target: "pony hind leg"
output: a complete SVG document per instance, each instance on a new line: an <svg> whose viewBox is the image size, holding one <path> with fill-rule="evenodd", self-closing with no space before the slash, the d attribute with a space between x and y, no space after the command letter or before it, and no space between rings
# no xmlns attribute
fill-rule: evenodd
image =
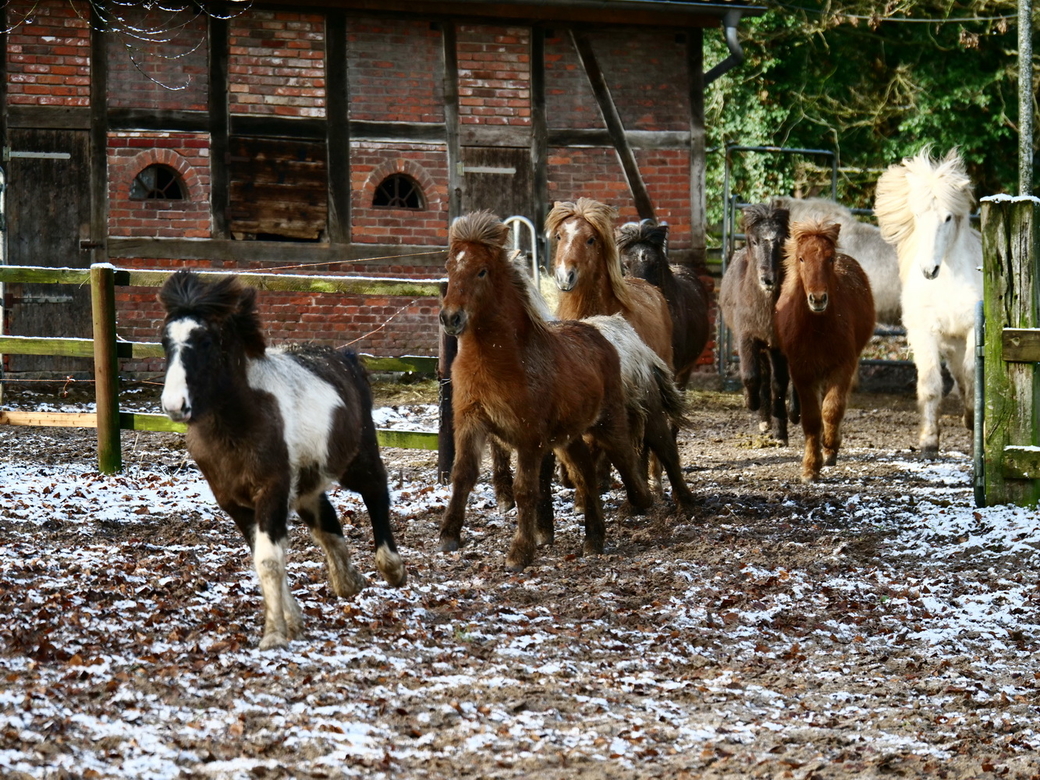
<svg viewBox="0 0 1040 780"><path fill-rule="evenodd" d="M387 583L395 588L403 585L407 579L407 572L394 540L390 521L388 480L385 468L373 441L374 455L356 460L341 478L341 484L348 489L360 494L368 512L373 534L375 549L375 565Z"/></svg>
<svg viewBox="0 0 1040 780"><path fill-rule="evenodd" d="M492 459L492 484L496 497L499 512L504 514L515 508L515 500L513 488L513 476L510 463L510 451L497 439L493 437L488 441Z"/></svg>
<svg viewBox="0 0 1040 780"><path fill-rule="evenodd" d="M583 554L602 554L605 540L605 526L600 496L596 484L596 472L594 460L585 441L579 437L556 451L557 456L566 464L575 481L578 494L582 497L585 526L585 539L583 543Z"/></svg>
<svg viewBox="0 0 1040 780"><path fill-rule="evenodd" d="M343 599L354 596L368 585L367 579L352 563L350 551L342 532L342 528L335 511L325 493L321 493L311 501L297 506L300 517L309 528L312 536L323 550L327 559L329 583L336 595Z"/></svg>
<svg viewBox="0 0 1040 780"><path fill-rule="evenodd" d="M662 414L652 414L647 419L644 434L644 440L663 467L668 476L674 500L688 518L694 514L694 498L684 479L675 435L677 431Z"/></svg>
<svg viewBox="0 0 1040 780"><path fill-rule="evenodd" d="M947 364L960 392L963 405L963 423L968 430L974 430L974 399L975 361L974 332L970 330L965 339L952 339L948 345L949 353L947 359Z"/></svg>
<svg viewBox="0 0 1040 780"><path fill-rule="evenodd" d="M537 449L517 448L517 468L514 483L514 493L517 505L517 527L506 560L506 568L511 571L521 571L533 562L536 546L536 531L540 489L545 453ZM577 479L585 479L582 475Z"/></svg>

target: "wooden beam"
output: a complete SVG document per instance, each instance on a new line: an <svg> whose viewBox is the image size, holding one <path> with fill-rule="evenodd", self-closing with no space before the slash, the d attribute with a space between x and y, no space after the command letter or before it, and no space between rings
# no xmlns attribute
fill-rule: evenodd
<svg viewBox="0 0 1040 780"><path fill-rule="evenodd" d="M25 106L20 105L7 107L9 128L30 129L90 130L92 126L92 109L88 107L42 106Z"/></svg>
<svg viewBox="0 0 1040 780"><path fill-rule="evenodd" d="M449 222L461 215L461 190L463 177L458 169L461 159L459 136L459 107L457 34L454 22L448 21L440 24L442 35L443 77L444 111L447 147Z"/></svg>
<svg viewBox="0 0 1040 780"><path fill-rule="evenodd" d="M207 113L203 111L179 110L160 110L133 108L109 109L108 116L109 129L116 131L133 131L137 130L190 132L201 133L208 132L210 128L210 119Z"/></svg>
<svg viewBox="0 0 1040 780"><path fill-rule="evenodd" d="M1040 361L1040 330L1034 329L1004 328L1002 334L1003 361L1010 362L1035 363Z"/></svg>
<svg viewBox="0 0 1040 780"><path fill-rule="evenodd" d="M530 30L531 48L530 61L532 133L531 140L532 179L533 221L539 233L537 240L541 245L538 249L539 258L543 255L544 242L541 236L543 223L549 211L548 196L548 124L546 108L545 49L545 29L536 25Z"/></svg>
<svg viewBox="0 0 1040 780"><path fill-rule="evenodd" d="M261 263L271 263L280 268L288 266L326 266L339 263L374 262L383 261L432 268L431 273L443 274L446 247L432 245L354 244L333 246L328 244L263 241L207 240L148 238L110 238L107 242L110 259L200 260L223 264L240 264L254 269Z"/></svg>
<svg viewBox="0 0 1040 780"><path fill-rule="evenodd" d="M90 81L91 123L89 209L90 219L89 234L92 262L107 262L104 241L108 233L108 166L107 81L108 71L107 43L111 36L103 32L103 26L95 8L90 5L90 40L91 52Z"/></svg>
<svg viewBox="0 0 1040 780"><path fill-rule="evenodd" d="M689 257L691 264L703 264L707 256L706 197L706 130L705 126L703 29L691 29L686 32L687 71L690 112L689 175L691 250Z"/></svg>
<svg viewBox="0 0 1040 780"><path fill-rule="evenodd" d="M96 428L97 415L93 413L64 413L31 411L25 412L0 410L0 425L51 427L77 427Z"/></svg>
<svg viewBox="0 0 1040 780"><path fill-rule="evenodd" d="M231 115L228 121L229 135L234 136L251 136L269 138L284 138L296 140L324 141L327 136L327 119L301 118L296 119L284 117L261 115Z"/></svg>
<svg viewBox="0 0 1040 780"><path fill-rule="evenodd" d="M617 152L639 215L641 219L655 219L652 202L642 179L634 152L627 139L622 121L610 93L609 86L596 58L590 40L586 34L577 32L572 29L570 33L571 39L590 84L605 122L613 145Z"/></svg>
<svg viewBox="0 0 1040 780"><path fill-rule="evenodd" d="M466 124L459 127L459 146L505 147L529 147L532 142L532 128L528 126L513 126L505 125L499 126Z"/></svg>
<svg viewBox="0 0 1040 780"><path fill-rule="evenodd" d="M325 45L327 134L326 139L328 202L328 239L333 244L349 243L351 235L351 176L350 133L348 111L347 25L345 11L333 10L326 14Z"/></svg>
<svg viewBox="0 0 1040 780"><path fill-rule="evenodd" d="M689 131L653 131L625 130L625 137L632 148L649 150L668 149L688 149L691 141ZM548 128L547 133L549 146L559 146L612 147L613 143L609 133L606 129L588 128Z"/></svg>
<svg viewBox="0 0 1040 780"><path fill-rule="evenodd" d="M208 17L209 31L209 122L210 144L210 199L212 222L212 238L217 239L230 239L226 212L229 205L230 188L228 167L229 141L228 97L230 86L228 82L228 20L211 13Z"/></svg>
<svg viewBox="0 0 1040 780"><path fill-rule="evenodd" d="M447 143L447 127L442 123L383 122L363 120L350 120L350 136L355 140L386 142L419 143Z"/></svg>

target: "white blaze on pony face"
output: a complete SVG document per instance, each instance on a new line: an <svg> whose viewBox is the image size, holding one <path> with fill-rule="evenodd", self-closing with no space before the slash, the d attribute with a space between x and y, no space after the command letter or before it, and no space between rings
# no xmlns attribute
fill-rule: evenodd
<svg viewBox="0 0 1040 780"><path fill-rule="evenodd" d="M956 218L951 212L942 210L933 199L925 209L915 210L914 216L916 227L915 231L916 245L915 250L919 269L926 279L935 279L954 239L957 228Z"/></svg>
<svg viewBox="0 0 1040 780"><path fill-rule="evenodd" d="M554 257L554 279L559 290L566 292L573 290L577 283L577 268L563 257L570 256L576 249L572 248L581 224L578 219L573 218L565 221L560 225Z"/></svg>
<svg viewBox="0 0 1040 780"><path fill-rule="evenodd" d="M166 327L165 340L167 355L167 365L161 403L163 411L173 420L179 422L188 422L191 418L191 400L187 380L187 371L184 362L184 352L193 332L203 327L200 321L187 317L171 321Z"/></svg>

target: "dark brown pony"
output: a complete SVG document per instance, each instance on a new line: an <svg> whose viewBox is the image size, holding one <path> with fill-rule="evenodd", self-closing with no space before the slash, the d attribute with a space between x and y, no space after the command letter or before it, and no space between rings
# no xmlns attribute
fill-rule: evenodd
<svg viewBox="0 0 1040 780"><path fill-rule="evenodd" d="M834 465L841 442L840 428L860 354L874 332L875 308L868 278L856 260L835 250L841 226L812 221L795 223L785 246L785 278L776 308L776 326L781 346L787 358L793 383L800 398L802 425L806 440L801 480L808 482L818 478L822 465Z"/></svg>
<svg viewBox="0 0 1040 780"><path fill-rule="evenodd" d="M672 322L667 302L660 290L644 280L624 276L613 229L614 208L588 198L580 198L575 202L557 202L546 218L546 230L555 245L552 257L552 269L557 286L561 292L556 313L562 319L583 319L595 315L610 315L620 313L633 327L642 339L673 369Z"/></svg>
<svg viewBox="0 0 1040 780"><path fill-rule="evenodd" d="M536 545L551 543L553 536L550 484L552 451L568 466L585 509L585 553L602 553L605 529L591 454L582 436L587 435L607 453L622 476L632 506L646 508L654 501L636 463L619 353L599 330L589 323L547 320L524 272L510 263L505 248L508 230L497 217L485 211L458 218L450 228L447 266L448 284L439 318L446 332L458 338L458 353L452 368L456 458L452 474L452 495L441 522L440 539L442 551L458 550L466 502L476 482L483 445L491 435L517 451L517 474L513 485L519 524L505 563L510 570L520 570L532 562Z"/></svg>
<svg viewBox="0 0 1040 780"><path fill-rule="evenodd" d="M785 444L788 440L788 420L798 423L797 394L792 394L790 411L786 409L789 378L787 361L781 350L774 322L774 311L784 277L783 248L789 234L789 218L786 210L763 204L747 206L743 211L745 246L734 253L727 267L720 287L719 304L723 318L733 333L740 361L740 372L747 409L759 412L761 430L766 433L774 422L776 438Z"/></svg>
<svg viewBox="0 0 1040 780"><path fill-rule="evenodd" d="M627 223L618 229L616 238L622 266L628 276L643 279L658 288L665 297L672 320L672 342L675 380L678 387L684 390L709 340L709 294L701 278L691 271L673 270L668 261L667 248L668 224L645 219L640 222Z"/></svg>

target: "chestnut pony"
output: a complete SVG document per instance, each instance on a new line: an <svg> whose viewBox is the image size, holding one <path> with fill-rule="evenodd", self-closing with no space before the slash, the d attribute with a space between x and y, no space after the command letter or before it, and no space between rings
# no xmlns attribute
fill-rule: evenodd
<svg viewBox="0 0 1040 780"><path fill-rule="evenodd" d="M580 198L575 202L557 202L546 218L546 230L555 246L552 258L552 271L560 294L556 315L562 319L583 319L590 316L620 314L629 321L642 339L673 369L672 321L667 302L661 292L646 280L624 276L613 229L615 210L608 205L586 198Z"/></svg>
<svg viewBox="0 0 1040 780"><path fill-rule="evenodd" d="M630 427L631 411L622 379L622 366L618 351L596 326L585 322L549 320L524 271L510 263L505 246L509 229L495 216L485 211L462 216L451 225L447 265L448 283L439 318L445 332L458 338L458 353L452 368L456 458L452 474L452 495L442 519L440 538L442 551L458 550L467 499L476 483L483 446L490 436L517 451L517 472L513 486L517 512L517 528L505 563L510 570L521 570L532 562L536 546L553 541L550 483L553 451L569 468L585 510L585 553L603 552L605 528L591 454L583 436L588 434L618 468L633 505L644 509L654 501L638 468ZM670 384L670 372L660 363Z"/></svg>
<svg viewBox="0 0 1040 780"><path fill-rule="evenodd" d="M868 277L855 259L836 251L840 228L839 224L811 221L793 223L785 248L785 276L776 308L776 328L801 405L801 418L805 441L801 480L808 482L818 478L822 465L834 465L841 442L840 426L845 412L849 392L858 367L859 356L875 329L875 311Z"/></svg>

